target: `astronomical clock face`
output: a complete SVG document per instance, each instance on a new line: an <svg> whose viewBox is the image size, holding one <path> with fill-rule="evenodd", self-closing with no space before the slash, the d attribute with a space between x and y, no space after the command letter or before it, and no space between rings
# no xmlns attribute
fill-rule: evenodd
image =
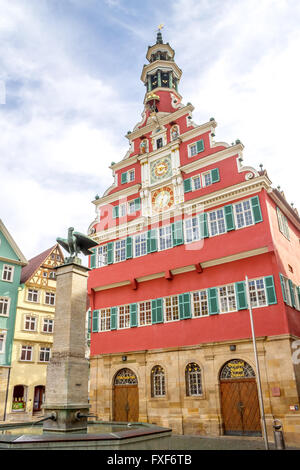
<svg viewBox="0 0 300 470"><path fill-rule="evenodd" d="M154 183L171 176L172 174L171 158L172 157L168 156L159 159L151 163L150 169L151 175L151 183Z"/></svg>
<svg viewBox="0 0 300 470"><path fill-rule="evenodd" d="M160 212L166 210L167 210L173 206L174 202L174 198L173 189L168 186L158 189L152 193L152 206L156 212Z"/></svg>

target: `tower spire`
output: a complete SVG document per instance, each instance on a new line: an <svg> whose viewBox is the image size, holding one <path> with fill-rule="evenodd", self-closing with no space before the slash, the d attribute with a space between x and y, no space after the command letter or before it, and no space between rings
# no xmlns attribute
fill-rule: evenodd
<svg viewBox="0 0 300 470"><path fill-rule="evenodd" d="M157 37L156 44L163 44L163 42L161 30L164 26L164 24L160 24L158 27L157 33Z"/></svg>

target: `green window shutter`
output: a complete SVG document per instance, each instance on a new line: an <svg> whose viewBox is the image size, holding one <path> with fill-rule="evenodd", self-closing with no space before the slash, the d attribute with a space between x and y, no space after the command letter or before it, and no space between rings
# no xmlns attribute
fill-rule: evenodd
<svg viewBox="0 0 300 470"><path fill-rule="evenodd" d="M248 305L247 306L246 287L245 281L242 281L240 282L235 283L235 290L237 302L237 309L240 310L247 309Z"/></svg>
<svg viewBox="0 0 300 470"><path fill-rule="evenodd" d="M179 307L180 319L186 319L191 318L191 310L190 293L179 294Z"/></svg>
<svg viewBox="0 0 300 470"><path fill-rule="evenodd" d="M199 214L199 220L200 234L200 238L207 238L208 236L208 228L207 217L207 213L204 212Z"/></svg>
<svg viewBox="0 0 300 470"><path fill-rule="evenodd" d="M119 216L119 206L113 206L113 218L118 218Z"/></svg>
<svg viewBox="0 0 300 470"><path fill-rule="evenodd" d="M283 276L282 274L279 274L280 278L280 280L282 292L284 302L286 303L287 301L285 290L285 286Z"/></svg>
<svg viewBox="0 0 300 470"><path fill-rule="evenodd" d="M91 251L93 251L93 253L90 257L90 268L93 269L96 267L96 248L91 248Z"/></svg>
<svg viewBox="0 0 300 470"><path fill-rule="evenodd" d="M121 184L123 184L127 183L127 172L125 172L121 174Z"/></svg>
<svg viewBox="0 0 300 470"><path fill-rule="evenodd" d="M192 182L191 178L187 178L189 179L185 179L183 183L184 183L184 193L187 193L192 191Z"/></svg>
<svg viewBox="0 0 300 470"><path fill-rule="evenodd" d="M133 249L132 244L133 246L132 237L127 237L126 240L126 259L129 259L133 257Z"/></svg>
<svg viewBox="0 0 300 470"><path fill-rule="evenodd" d="M107 254L108 264L112 264L114 262L113 257L114 259L114 253L113 248L114 250L114 244L113 242L109 242L107 245Z"/></svg>
<svg viewBox="0 0 300 470"><path fill-rule="evenodd" d="M219 169L217 168L211 170L211 177L212 183L215 183L220 181Z"/></svg>
<svg viewBox="0 0 300 470"><path fill-rule="evenodd" d="M137 303L132 303L134 304L130 304L130 327L136 327L138 326L137 311Z"/></svg>
<svg viewBox="0 0 300 470"><path fill-rule="evenodd" d="M196 142L197 149L197 153L199 153L203 151L204 149L204 143L203 139L200 140Z"/></svg>
<svg viewBox="0 0 300 470"><path fill-rule="evenodd" d="M95 310L93 311L92 324L92 332L98 332L99 320L99 310Z"/></svg>
<svg viewBox="0 0 300 470"><path fill-rule="evenodd" d="M278 304L277 303L277 301L275 289L274 280L273 276L268 276L264 278L264 279L266 290L268 305Z"/></svg>
<svg viewBox="0 0 300 470"><path fill-rule="evenodd" d="M296 290L297 288L298 301L298 306L300 311L300 286L297 286Z"/></svg>
<svg viewBox="0 0 300 470"><path fill-rule="evenodd" d="M113 307L111 308L110 325L110 329L113 330L117 329L117 307Z"/></svg>
<svg viewBox="0 0 300 470"><path fill-rule="evenodd" d="M208 291L208 299L209 311L209 315L219 314L218 300L218 297L217 288L210 288L206 291Z"/></svg>
<svg viewBox="0 0 300 470"><path fill-rule="evenodd" d="M292 305L295 309L296 305L294 291L293 287L293 283L290 279L288 280L289 286L290 294Z"/></svg>
<svg viewBox="0 0 300 470"><path fill-rule="evenodd" d="M251 197L251 202L254 219L255 223L261 222L263 220L261 210L259 199L259 198L260 197L256 196L252 198Z"/></svg>
<svg viewBox="0 0 300 470"><path fill-rule="evenodd" d="M148 254L157 251L157 229L152 229L147 232L147 252Z"/></svg>
<svg viewBox="0 0 300 470"><path fill-rule="evenodd" d="M183 226L183 221L181 220L177 220L179 221L175 221L172 225L172 230L173 246L177 246L182 244L184 243Z"/></svg>
<svg viewBox="0 0 300 470"><path fill-rule="evenodd" d="M151 310L152 324L156 324L157 322L157 299L155 299L151 301Z"/></svg>
<svg viewBox="0 0 300 470"><path fill-rule="evenodd" d="M156 323L163 323L164 319L163 312L163 300L162 298L158 298L157 300L156 298Z"/></svg>
<svg viewBox="0 0 300 470"><path fill-rule="evenodd" d="M139 211L141 208L141 200L140 198L136 198L134 201L135 205L135 211Z"/></svg>
<svg viewBox="0 0 300 470"><path fill-rule="evenodd" d="M225 219L226 223L226 227L227 231L235 230L235 224L233 212L233 206L231 205L226 205L228 206L224 206Z"/></svg>

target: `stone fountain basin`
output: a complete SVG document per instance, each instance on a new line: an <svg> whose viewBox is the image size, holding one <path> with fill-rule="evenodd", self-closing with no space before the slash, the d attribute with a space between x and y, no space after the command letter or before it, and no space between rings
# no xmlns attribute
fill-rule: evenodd
<svg viewBox="0 0 300 470"><path fill-rule="evenodd" d="M0 426L0 449L23 450L27 449L34 450L127 450L168 450L172 431L171 429L162 427L147 423L123 423L96 421L92 421L88 423L88 428L86 433L80 432L49 432L43 431L43 424L26 423L18 424L9 424Z"/></svg>

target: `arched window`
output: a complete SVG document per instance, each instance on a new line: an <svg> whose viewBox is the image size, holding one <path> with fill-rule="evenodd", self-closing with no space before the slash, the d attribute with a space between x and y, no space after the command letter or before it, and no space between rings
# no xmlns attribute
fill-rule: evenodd
<svg viewBox="0 0 300 470"><path fill-rule="evenodd" d="M115 376L114 379L114 385L135 385L138 383L137 378L133 371L127 368L122 368L124 369L119 370Z"/></svg>
<svg viewBox="0 0 300 470"><path fill-rule="evenodd" d="M164 369L160 366L158 365L154 367L153 368L151 372L151 393L152 397L159 397L164 396L166 395L165 384L165 376Z"/></svg>
<svg viewBox="0 0 300 470"><path fill-rule="evenodd" d="M185 371L186 385L186 395L189 396L197 396L202 395L202 387L201 370L198 364L194 363L189 363L186 367Z"/></svg>
<svg viewBox="0 0 300 470"><path fill-rule="evenodd" d="M250 365L246 362L244 360L238 359L233 359L224 364L220 373L220 380L233 379L252 378L256 377L254 371Z"/></svg>

